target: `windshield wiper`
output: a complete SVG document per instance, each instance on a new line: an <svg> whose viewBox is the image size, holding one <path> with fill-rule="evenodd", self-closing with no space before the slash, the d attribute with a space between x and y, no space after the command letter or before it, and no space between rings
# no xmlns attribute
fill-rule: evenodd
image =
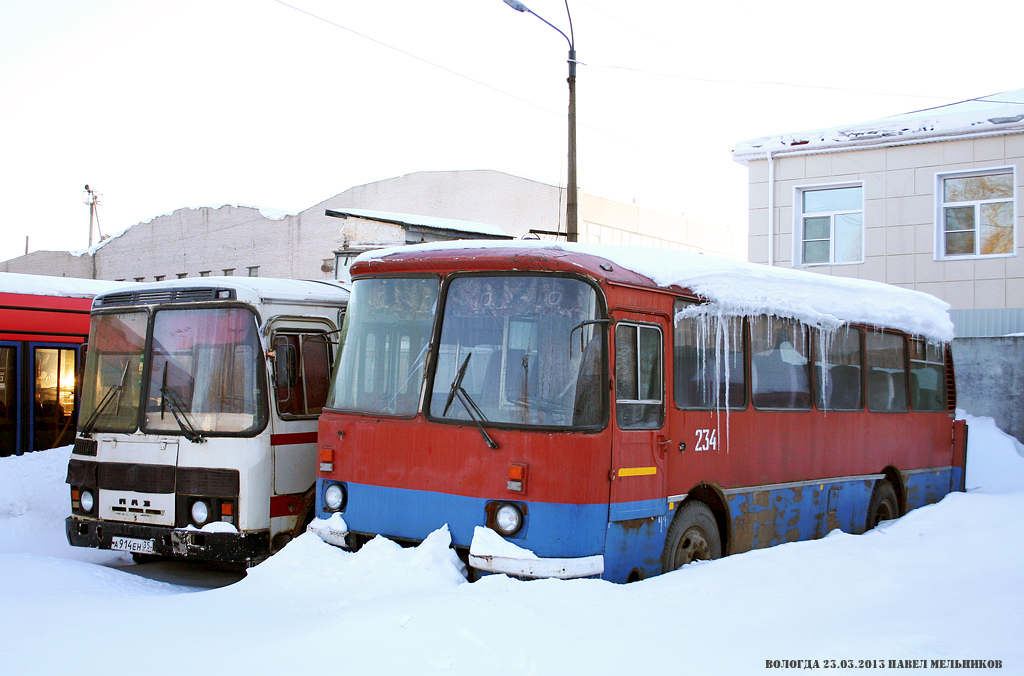
<svg viewBox="0 0 1024 676"><path fill-rule="evenodd" d="M130 360L126 360L122 375L118 384L110 387L107 391L94 411L85 423L80 429L80 434L85 438L89 438L93 428L96 424L101 413L114 398L115 393L118 404L115 410L115 417L119 409L120 402L127 371L130 364Z"/></svg>
<svg viewBox="0 0 1024 676"><path fill-rule="evenodd" d="M170 393L169 387L161 387L160 392L169 405L174 418L186 438L193 443L204 443L205 439L201 435L190 422L186 413L181 406Z"/></svg>
<svg viewBox="0 0 1024 676"><path fill-rule="evenodd" d="M442 416L446 416L456 396L462 404L482 435L488 447L492 449L497 449L498 445L489 435L483 426L481 420L487 421L486 417L467 391L463 388L462 384L472 353L469 353L459 369L451 387Z"/></svg>

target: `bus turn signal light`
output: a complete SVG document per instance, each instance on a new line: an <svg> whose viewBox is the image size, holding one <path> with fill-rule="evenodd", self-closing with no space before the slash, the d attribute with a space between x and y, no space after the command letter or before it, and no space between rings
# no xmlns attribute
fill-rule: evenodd
<svg viewBox="0 0 1024 676"><path fill-rule="evenodd" d="M527 469L527 464L522 464L514 463L509 465L507 479L507 489L511 491L521 492L525 492Z"/></svg>
<svg viewBox="0 0 1024 676"><path fill-rule="evenodd" d="M319 468L321 473L332 473L334 470L334 465L333 461L334 449L326 446L321 446L319 449Z"/></svg>

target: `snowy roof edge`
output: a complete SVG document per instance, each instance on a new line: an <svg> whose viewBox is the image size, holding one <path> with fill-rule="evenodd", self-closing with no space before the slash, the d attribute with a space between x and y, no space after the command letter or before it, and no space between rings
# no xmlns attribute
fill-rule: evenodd
<svg viewBox="0 0 1024 676"><path fill-rule="evenodd" d="M733 160L742 163L766 158L767 153L783 155L834 152L877 146L905 145L957 138L1024 133L1024 88L980 98L962 101L935 109L906 113L870 121L816 130L789 132L750 139L737 144L733 151Z"/></svg>
<svg viewBox="0 0 1024 676"><path fill-rule="evenodd" d="M896 329L937 342L950 342L954 336L953 324L949 316L949 304L926 293L873 281L823 275L794 269L773 267L676 250L642 247L578 244L526 240L506 241L469 241L431 243L376 250L361 254L357 261L381 260L390 255L423 251L495 248L542 248L582 253L600 257L650 279L658 286L687 288L709 301L701 311L724 314L752 316L763 314L794 318L814 326L831 329L850 323Z"/></svg>

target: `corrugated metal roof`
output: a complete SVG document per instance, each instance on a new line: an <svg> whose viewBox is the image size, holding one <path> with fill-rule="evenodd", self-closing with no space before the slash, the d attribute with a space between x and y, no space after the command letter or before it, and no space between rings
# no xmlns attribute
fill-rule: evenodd
<svg viewBox="0 0 1024 676"><path fill-rule="evenodd" d="M950 310L950 316L954 324L956 338L1003 336L1024 333L1024 308L999 308L990 309Z"/></svg>

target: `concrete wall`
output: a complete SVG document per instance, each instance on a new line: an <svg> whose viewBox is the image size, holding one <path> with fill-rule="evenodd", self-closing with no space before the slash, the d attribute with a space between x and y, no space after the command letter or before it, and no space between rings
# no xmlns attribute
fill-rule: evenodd
<svg viewBox="0 0 1024 676"><path fill-rule="evenodd" d="M6 261L0 262L0 271L25 274L46 274L54 276L60 276L80 278L94 278L93 271L93 257L89 255L75 255L65 251L38 251Z"/></svg>
<svg viewBox="0 0 1024 676"><path fill-rule="evenodd" d="M794 231L800 208L794 204L797 189L849 182L861 183L864 193L864 261L858 264L807 266L802 269L824 274L870 279L927 292L949 302L954 309L1024 307L1024 209L1020 198L1024 190L1024 133L1004 136L941 141L889 147L791 156L782 155L774 159L774 255L776 265L794 266ZM1015 256L936 261L937 176L944 173L997 167L1015 167L1017 205ZM749 261L768 263L768 163L766 159L749 162Z"/></svg>
<svg viewBox="0 0 1024 676"><path fill-rule="evenodd" d="M999 428L1024 443L1024 335L1007 337L957 338L952 344L957 393L957 406L974 415L992 417Z"/></svg>

